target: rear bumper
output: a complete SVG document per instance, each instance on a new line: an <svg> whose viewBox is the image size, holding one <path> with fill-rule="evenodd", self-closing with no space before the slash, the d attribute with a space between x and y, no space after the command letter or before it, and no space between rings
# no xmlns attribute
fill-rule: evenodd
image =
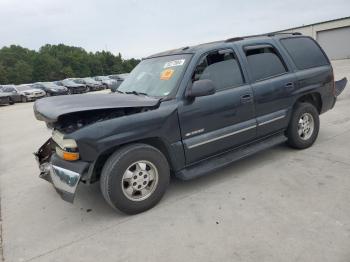
<svg viewBox="0 0 350 262"><path fill-rule="evenodd" d="M50 138L35 154L36 159L38 162L40 173L39 177L51 183L55 189L62 199L68 202L72 203L74 200L78 184L79 184L80 180L83 175L87 171L89 167L89 163L82 161L66 161L58 157L52 150L52 146L53 142Z"/></svg>

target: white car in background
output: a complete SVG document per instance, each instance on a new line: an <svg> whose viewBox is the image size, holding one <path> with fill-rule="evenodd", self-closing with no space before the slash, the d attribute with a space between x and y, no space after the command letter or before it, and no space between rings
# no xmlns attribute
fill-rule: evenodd
<svg viewBox="0 0 350 262"><path fill-rule="evenodd" d="M21 94L22 100L22 102L32 101L36 101L35 100L46 96L46 92L42 90L34 88L32 84L23 84L21 85L13 86L13 88L17 93Z"/></svg>

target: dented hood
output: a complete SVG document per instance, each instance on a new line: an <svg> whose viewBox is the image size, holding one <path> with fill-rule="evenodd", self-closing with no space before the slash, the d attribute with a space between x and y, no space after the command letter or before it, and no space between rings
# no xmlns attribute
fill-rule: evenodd
<svg viewBox="0 0 350 262"><path fill-rule="evenodd" d="M121 94L87 94L51 97L45 98L38 100L34 103L34 109L35 117L39 120L51 123L57 121L59 117L69 114L79 112L111 109L126 108L149 107L155 106L159 103L159 99L157 99L141 95L125 94Z"/></svg>

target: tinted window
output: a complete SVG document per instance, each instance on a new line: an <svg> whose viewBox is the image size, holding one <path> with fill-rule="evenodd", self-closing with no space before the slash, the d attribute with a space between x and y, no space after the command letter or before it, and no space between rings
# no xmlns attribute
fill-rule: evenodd
<svg viewBox="0 0 350 262"><path fill-rule="evenodd" d="M218 92L225 89L242 85L244 81L243 78L240 67L236 58L235 57L233 52L228 52L220 54L218 51L216 51L209 54L202 58L198 64L192 77L192 81L195 81L204 79L208 79L212 80Z"/></svg>
<svg viewBox="0 0 350 262"><path fill-rule="evenodd" d="M326 57L316 43L312 39L304 37L297 37L299 38L294 38L282 39L281 42L288 52L292 58L295 64L298 69L305 69L329 64Z"/></svg>
<svg viewBox="0 0 350 262"><path fill-rule="evenodd" d="M247 59L252 75L254 81L260 80L283 74L287 71L283 63L278 55L272 47L264 47L251 49L245 51Z"/></svg>
<svg viewBox="0 0 350 262"><path fill-rule="evenodd" d="M11 87L4 87L3 90L5 92L11 92L15 91L15 89Z"/></svg>

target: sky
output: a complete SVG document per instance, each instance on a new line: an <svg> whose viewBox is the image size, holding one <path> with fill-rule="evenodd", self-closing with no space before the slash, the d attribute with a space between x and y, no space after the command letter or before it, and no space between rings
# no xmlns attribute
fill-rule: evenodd
<svg viewBox="0 0 350 262"><path fill-rule="evenodd" d="M88 51L99 51L106 50L116 54L120 52L124 58L141 58L165 50L234 37L275 31L317 22L350 16L350 0L280 0L276 1L270 0L218 0L214 1L204 0L146 0L56 0L0 0L0 47L16 44L32 49L38 50L44 44L63 44L82 47Z"/></svg>

